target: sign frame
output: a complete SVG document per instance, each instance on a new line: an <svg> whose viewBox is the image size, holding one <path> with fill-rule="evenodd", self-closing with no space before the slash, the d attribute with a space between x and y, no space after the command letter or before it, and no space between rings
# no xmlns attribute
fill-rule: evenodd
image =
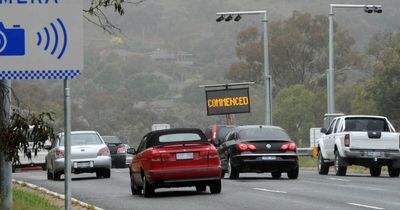
<svg viewBox="0 0 400 210"><path fill-rule="evenodd" d="M207 116L220 115L235 114L246 113L250 113L251 111L251 105L250 98L249 87L242 87L240 88L235 88L215 89L210 89L205 91L206 95L206 102L207 112ZM209 99L213 99L213 97L210 97L209 93L213 93L222 92L228 93L228 92L232 93L235 91L245 91L245 95L243 94L239 96L244 96L248 98L248 102L246 105L246 109L244 110L232 111L227 110L223 110L219 112L211 112L210 109L211 109L208 105L208 101Z"/></svg>

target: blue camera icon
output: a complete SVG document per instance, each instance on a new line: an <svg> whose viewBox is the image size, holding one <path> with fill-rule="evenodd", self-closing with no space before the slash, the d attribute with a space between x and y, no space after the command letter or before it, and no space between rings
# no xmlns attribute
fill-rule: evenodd
<svg viewBox="0 0 400 210"><path fill-rule="evenodd" d="M0 56L21 56L25 55L25 30L18 25L14 25L13 28L5 28L2 22L0 22Z"/></svg>

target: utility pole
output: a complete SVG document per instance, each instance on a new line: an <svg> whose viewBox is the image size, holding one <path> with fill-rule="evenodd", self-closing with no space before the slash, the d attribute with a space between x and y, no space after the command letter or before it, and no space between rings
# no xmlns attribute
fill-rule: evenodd
<svg viewBox="0 0 400 210"><path fill-rule="evenodd" d="M12 210L12 163L6 160L5 151L0 151L0 210ZM11 100L10 96L11 80L0 80L0 91L1 89L0 98L0 128L4 128L8 126L10 122L10 100ZM4 141L4 139L0 139L0 141Z"/></svg>

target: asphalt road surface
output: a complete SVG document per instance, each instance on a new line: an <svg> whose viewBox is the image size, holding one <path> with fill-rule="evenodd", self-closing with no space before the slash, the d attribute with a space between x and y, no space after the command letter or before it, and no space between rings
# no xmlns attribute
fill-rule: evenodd
<svg viewBox="0 0 400 210"><path fill-rule="evenodd" d="M219 209L223 210L228 209L293 209L297 210L304 209L308 210L335 209L391 209L396 210L400 209L400 178L390 178L386 173L379 177L371 177L367 174L351 173L343 177L336 176L331 173L325 176L317 174L316 170L301 170L298 180L289 180L284 173L280 179L272 179L270 174L240 174L240 179L236 180L222 179L222 194L210 194L208 188L206 192L197 193L194 188L181 188L157 189L155 197L147 198L140 196L133 196L130 191L128 169L112 169L111 179L96 179L94 174L72 175L72 182L71 187L72 197L87 203L92 204L104 209L111 210L140 209L161 209L165 210L188 209L192 210L202 209L206 210ZM64 193L64 181L47 181L45 171L13 172L13 178L22 181L28 182L62 194Z"/></svg>

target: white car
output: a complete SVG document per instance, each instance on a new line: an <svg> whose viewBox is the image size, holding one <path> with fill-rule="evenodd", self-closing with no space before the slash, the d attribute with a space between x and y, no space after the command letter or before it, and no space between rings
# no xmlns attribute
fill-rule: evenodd
<svg viewBox="0 0 400 210"><path fill-rule="evenodd" d="M110 178L111 172L111 162L110 151L97 131L73 131L71 134L71 165L72 167L71 172L75 174L86 173L96 173L96 178ZM59 180L61 175L64 173L64 133L60 133L46 157L47 169L47 179Z"/></svg>
<svg viewBox="0 0 400 210"><path fill-rule="evenodd" d="M400 137L400 133L397 133L392 125L386 117L365 115L349 115L334 118L329 128L322 128L320 131L326 135L321 137L318 143L318 173L324 175L328 174L330 165L334 165L336 175L342 176L346 175L348 165L360 165L369 168L371 176L380 176L381 172L382 166L387 166L390 177L398 177L400 173L400 150L399 145Z"/></svg>
<svg viewBox="0 0 400 210"><path fill-rule="evenodd" d="M34 167L40 167L44 170L46 170L46 166L45 162L46 156L48 152L46 148L48 148L52 145L50 141L46 141L44 146L45 148L44 149L40 149L38 150L36 155L35 156L33 149L32 151L33 143L34 142L29 142L28 153L32 154L30 159L29 157L25 155L23 151L20 150L18 154L19 156L19 160L20 162L13 165L12 168L13 172L15 172L15 170L19 168Z"/></svg>

